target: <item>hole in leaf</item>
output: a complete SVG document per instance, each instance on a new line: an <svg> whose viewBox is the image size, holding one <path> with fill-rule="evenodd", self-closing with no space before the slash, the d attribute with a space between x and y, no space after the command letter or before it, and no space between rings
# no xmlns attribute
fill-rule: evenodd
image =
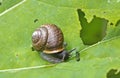
<svg viewBox="0 0 120 78"><path fill-rule="evenodd" d="M97 17L94 15L92 21L89 23L88 24L86 17L85 19L85 14L82 10L81 12L81 9L79 9L77 10L78 14L80 23L82 28L80 32L80 36L82 40L85 45L91 45L97 43L97 42L102 40L103 38L104 36L105 38L107 26L108 20L107 20L103 18Z"/></svg>
<svg viewBox="0 0 120 78"><path fill-rule="evenodd" d="M107 74L107 78L120 78L120 70L119 72L115 69L111 69Z"/></svg>
<svg viewBox="0 0 120 78"><path fill-rule="evenodd" d="M20 55L18 54L14 55L17 57Z"/></svg>
<svg viewBox="0 0 120 78"><path fill-rule="evenodd" d="M112 21L110 24L111 25L113 25Z"/></svg>
<svg viewBox="0 0 120 78"><path fill-rule="evenodd" d="M35 18L34 23L38 22L38 19L36 19Z"/></svg>
<svg viewBox="0 0 120 78"><path fill-rule="evenodd" d="M116 26L118 26L120 24L120 20L119 19L115 25Z"/></svg>
<svg viewBox="0 0 120 78"><path fill-rule="evenodd" d="M107 13L105 11L102 13Z"/></svg>

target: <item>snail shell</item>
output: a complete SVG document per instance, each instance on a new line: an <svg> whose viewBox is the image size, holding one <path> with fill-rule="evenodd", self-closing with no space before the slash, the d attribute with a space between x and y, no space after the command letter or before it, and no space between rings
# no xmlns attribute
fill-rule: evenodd
<svg viewBox="0 0 120 78"><path fill-rule="evenodd" d="M33 32L32 37L32 44L34 49L38 51L43 51L43 52L48 54L61 52L62 51L64 50L63 44L64 40L63 34L60 28L59 29L56 25L52 24L45 24L47 25L43 25L39 28L38 28Z"/></svg>

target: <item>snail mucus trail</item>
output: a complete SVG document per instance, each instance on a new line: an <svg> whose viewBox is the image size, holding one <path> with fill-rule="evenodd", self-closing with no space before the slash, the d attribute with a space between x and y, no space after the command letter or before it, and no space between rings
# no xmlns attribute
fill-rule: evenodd
<svg viewBox="0 0 120 78"><path fill-rule="evenodd" d="M66 44L64 44L64 37L62 32L60 28L53 24L46 24L44 25L43 25L38 28L33 32L32 37L32 49L37 51L40 52L40 55L43 59L48 61L49 62L54 63L58 63L66 61L69 59L71 52L73 52L73 51L77 49L75 48L73 48L73 49L69 51L65 50ZM80 53L76 52L77 61L79 61L79 54Z"/></svg>

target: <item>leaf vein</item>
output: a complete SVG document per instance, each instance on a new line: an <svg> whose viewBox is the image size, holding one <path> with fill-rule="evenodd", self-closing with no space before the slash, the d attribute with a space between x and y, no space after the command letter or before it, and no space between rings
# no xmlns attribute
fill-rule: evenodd
<svg viewBox="0 0 120 78"><path fill-rule="evenodd" d="M28 70L41 68L50 67L56 65L54 64L49 64L51 65L46 65L38 66L28 67L18 68L12 69L8 69L0 70L0 72L15 72L24 70Z"/></svg>
<svg viewBox="0 0 120 78"><path fill-rule="evenodd" d="M120 36L116 36L116 37L111 38L97 43L90 46L81 50L80 53L84 51L89 49L90 48L100 44L103 43L110 41L115 39L120 38Z"/></svg>
<svg viewBox="0 0 120 78"><path fill-rule="evenodd" d="M24 0L22 1L17 4L6 10L1 13L0 12L0 16L1 16L12 10L18 6L24 3L26 0Z"/></svg>

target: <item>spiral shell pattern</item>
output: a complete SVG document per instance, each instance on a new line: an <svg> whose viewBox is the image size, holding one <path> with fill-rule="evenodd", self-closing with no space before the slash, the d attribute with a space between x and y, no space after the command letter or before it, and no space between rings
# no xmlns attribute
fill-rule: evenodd
<svg viewBox="0 0 120 78"><path fill-rule="evenodd" d="M32 44L34 49L38 51L43 51L43 52L48 54L53 53L62 52L60 51L64 50L63 44L64 40L64 37L62 32L61 29L56 26L57 25L51 24L45 24L47 25L43 25L39 28L35 30L37 31L33 32L32 37Z"/></svg>

